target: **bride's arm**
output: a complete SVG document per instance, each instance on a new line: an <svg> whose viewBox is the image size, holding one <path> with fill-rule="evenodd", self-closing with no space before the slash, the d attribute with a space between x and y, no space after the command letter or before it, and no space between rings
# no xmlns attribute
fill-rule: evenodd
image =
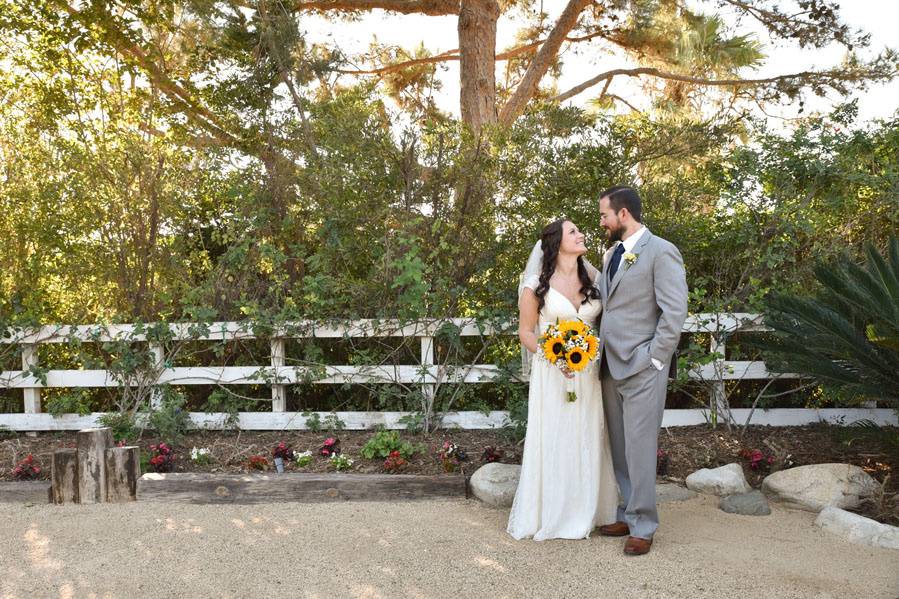
<svg viewBox="0 0 899 599"><path fill-rule="evenodd" d="M535 330L538 322L539 301L536 295L532 289L528 287L523 290L519 300L519 329L518 333L521 344L532 353L537 353L538 348Z"/></svg>

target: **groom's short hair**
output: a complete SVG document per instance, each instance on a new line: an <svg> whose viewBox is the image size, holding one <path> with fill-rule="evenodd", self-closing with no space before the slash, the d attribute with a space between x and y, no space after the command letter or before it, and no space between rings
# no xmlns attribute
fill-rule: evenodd
<svg viewBox="0 0 899 599"><path fill-rule="evenodd" d="M623 208L627 208L632 217L638 222L642 222L642 201L638 192L631 187L625 186L613 186L603 191L600 195L600 199L608 197L610 205L616 213Z"/></svg>

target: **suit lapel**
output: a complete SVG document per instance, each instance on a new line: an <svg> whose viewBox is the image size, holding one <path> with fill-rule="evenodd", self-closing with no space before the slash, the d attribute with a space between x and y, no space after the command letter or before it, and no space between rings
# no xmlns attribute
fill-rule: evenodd
<svg viewBox="0 0 899 599"><path fill-rule="evenodd" d="M613 245L604 252L602 270L600 276L600 288L603 299L605 299L608 295L609 287L609 283L607 274L608 264L615 246Z"/></svg>
<svg viewBox="0 0 899 599"><path fill-rule="evenodd" d="M617 288L621 280L625 275L628 270L630 270L630 266L626 265L622 256L621 262L608 289L607 297L611 296ZM633 248L632 253L639 255L650 239L652 235L648 228L643 234L635 247Z"/></svg>

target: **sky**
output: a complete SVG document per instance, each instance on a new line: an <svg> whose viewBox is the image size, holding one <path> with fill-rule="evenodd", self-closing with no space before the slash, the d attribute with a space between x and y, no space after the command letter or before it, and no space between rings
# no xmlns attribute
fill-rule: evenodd
<svg viewBox="0 0 899 599"><path fill-rule="evenodd" d="M315 17L308 17L302 22L311 40L335 40L345 52L365 50L375 37L382 43L399 45L410 49L421 43L434 54L457 48L456 16L388 15L378 11L355 22L334 23ZM840 64L845 50L837 45L821 49L803 49L783 43L773 44L761 27L756 27L751 20L745 19L738 33L756 32L769 58L761 69L742 73L747 77L763 77L802 71L812 68L821 69ZM858 28L871 35L871 44L864 54L870 55L888 46L899 47L899 38L894 31L899 19L899 0L855 0L841 4L841 14L850 27ZM804 115L814 111L827 112L833 106L854 97L858 99L860 119L865 120L890 117L899 107L899 79L886 84L876 85L863 92L856 92L848 98L834 93L824 99L807 95ZM557 88L563 91L608 69L634 66L621 56L594 56L595 52L576 52L569 50L563 56L565 66ZM443 62L440 78L444 86L435 98L440 109L458 116L459 101L458 61ZM799 113L798 104L767 109L769 123L787 125ZM510 17L502 17L498 24L498 50L511 46L516 28ZM636 82L618 76L609 91L628 98L641 97ZM544 0L544 9L553 19L561 12L566 0ZM568 103L582 105L600 92L598 87L570 99ZM709 11L715 6L712 2L689 1L689 5ZM501 62L498 69L498 78L502 68ZM762 118L761 110L755 115Z"/></svg>

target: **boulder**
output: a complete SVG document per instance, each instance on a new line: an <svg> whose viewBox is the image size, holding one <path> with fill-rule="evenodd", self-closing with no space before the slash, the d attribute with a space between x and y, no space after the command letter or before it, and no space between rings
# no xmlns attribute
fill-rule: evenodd
<svg viewBox="0 0 899 599"><path fill-rule="evenodd" d="M469 482L472 493L479 499L489 505L497 507L511 507L517 488L520 476L521 466L517 465L492 462L484 465L474 472Z"/></svg>
<svg viewBox="0 0 899 599"><path fill-rule="evenodd" d="M692 473L686 479L686 484L689 489L701 493L723 496L748 492L751 488L745 478L742 468L739 464L733 463L713 469L702 469Z"/></svg>
<svg viewBox="0 0 899 599"><path fill-rule="evenodd" d="M789 507L818 512L826 507L851 508L857 507L863 499L877 493L880 484L857 465L831 463L802 466L776 472L765 478L762 484L762 491L772 500L783 503Z"/></svg>
<svg viewBox="0 0 899 599"><path fill-rule="evenodd" d="M759 490L753 490L749 492L731 495L723 498L719 501L719 508L728 513L755 516L769 515L771 510L766 497Z"/></svg>
<svg viewBox="0 0 899 599"><path fill-rule="evenodd" d="M835 507L829 506L822 509L815 521L815 525L850 542L862 545L899 550L899 527L887 525L845 510Z"/></svg>

